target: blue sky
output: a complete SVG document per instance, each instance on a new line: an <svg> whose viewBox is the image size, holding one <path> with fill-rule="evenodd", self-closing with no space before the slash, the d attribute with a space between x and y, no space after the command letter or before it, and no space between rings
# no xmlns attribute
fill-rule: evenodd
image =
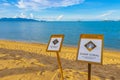
<svg viewBox="0 0 120 80"><path fill-rule="evenodd" d="M107 20L105 19L114 20L120 20L120 0L0 0L0 17L11 17L15 18L18 17L25 18L29 18L41 20L58 21L70 21L87 20Z"/></svg>

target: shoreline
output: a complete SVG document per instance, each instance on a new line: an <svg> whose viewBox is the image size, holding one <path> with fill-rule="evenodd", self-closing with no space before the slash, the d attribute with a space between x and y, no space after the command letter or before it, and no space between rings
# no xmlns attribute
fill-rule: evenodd
<svg viewBox="0 0 120 80"><path fill-rule="evenodd" d="M48 56L55 57L57 56L50 54L55 52L46 52L47 44L41 43L34 43L28 42L16 41L4 40L0 40L0 48L9 49L17 50L21 50L29 52L37 53L37 54L42 52L42 54ZM61 51L60 53L59 51L61 58L70 60L75 61L76 61L76 59L78 48L76 47L71 46L67 46L63 45L61 49ZM119 57L118 56L120 52L119 50L105 48L103 50L103 57L107 59L108 58L109 60L111 56L115 57ZM109 64L109 63L109 61L104 60L103 63L104 64ZM115 63L120 63L120 61L118 62L119 61L115 61ZM113 65L114 63L114 61L113 61L111 62L110 63L111 64L112 63ZM110 57L107 57L107 55L110 55ZM69 57L70 56L72 57Z"/></svg>
<svg viewBox="0 0 120 80"><path fill-rule="evenodd" d="M36 42L28 41L16 40L12 40L0 39L0 41L15 42L18 42L23 43L32 44L43 45L47 45L49 43L41 42ZM78 48L78 45L74 46L76 45L71 45L63 44L63 47L69 47L74 48ZM104 50L108 50L113 51L120 52L120 50L113 48L115 49L111 48L105 48L104 46Z"/></svg>

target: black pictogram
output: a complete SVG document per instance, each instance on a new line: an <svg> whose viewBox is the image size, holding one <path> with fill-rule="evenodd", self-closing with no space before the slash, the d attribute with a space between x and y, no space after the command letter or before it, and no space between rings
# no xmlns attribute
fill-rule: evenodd
<svg viewBox="0 0 120 80"><path fill-rule="evenodd" d="M87 50L91 51L97 46L91 41L90 41L84 45L87 49Z"/></svg>
<svg viewBox="0 0 120 80"><path fill-rule="evenodd" d="M59 42L56 38L54 41L53 41L54 46L55 45Z"/></svg>

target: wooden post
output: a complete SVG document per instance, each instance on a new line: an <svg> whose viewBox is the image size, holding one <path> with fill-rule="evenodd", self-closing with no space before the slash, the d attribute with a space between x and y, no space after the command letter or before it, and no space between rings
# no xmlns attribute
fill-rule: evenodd
<svg viewBox="0 0 120 80"><path fill-rule="evenodd" d="M56 54L57 54L57 58L60 71L61 75L61 80L64 80L62 67L59 55L58 51Z"/></svg>
<svg viewBox="0 0 120 80"><path fill-rule="evenodd" d="M91 80L91 65L92 64L88 63L88 80Z"/></svg>

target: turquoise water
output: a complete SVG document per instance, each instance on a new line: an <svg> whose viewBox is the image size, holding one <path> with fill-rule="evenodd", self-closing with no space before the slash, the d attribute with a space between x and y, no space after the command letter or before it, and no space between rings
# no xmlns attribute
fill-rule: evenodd
<svg viewBox="0 0 120 80"><path fill-rule="evenodd" d="M111 22L98 21L94 21L76 22L69 22L65 21L67 22L0 22L0 39L10 40L23 41L33 42L46 43L48 42L50 35L55 34L63 34L65 35L64 44L65 45L77 46L80 35L81 34L103 34L104 36L104 44L105 48L117 49L118 51L120 48L120 22L115 22L109 21Z"/></svg>

